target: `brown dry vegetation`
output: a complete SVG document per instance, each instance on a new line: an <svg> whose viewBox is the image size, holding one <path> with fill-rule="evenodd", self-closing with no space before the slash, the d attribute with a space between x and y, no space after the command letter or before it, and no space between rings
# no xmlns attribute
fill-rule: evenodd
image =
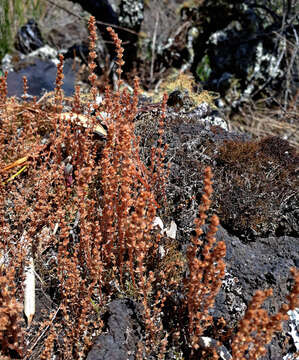
<svg viewBox="0 0 299 360"><path fill-rule="evenodd" d="M266 136L279 136L286 140L291 144L298 149L299 145L298 120L299 116L298 109L298 105L299 91L297 91L292 100L287 105L287 107L283 106L281 101L276 101L276 105L270 107L265 104L267 100L260 100L256 102L251 102L242 108L239 114L235 116L234 120L231 124L233 129L246 132L253 135L254 138L262 138Z"/></svg>
<svg viewBox="0 0 299 360"><path fill-rule="evenodd" d="M78 86L73 99L65 99L61 90L63 59L61 55L57 71L56 89L51 101L18 101L13 98L7 98L5 77L1 79L0 88L0 215L0 350L1 358L51 359L54 353L61 359L81 359L86 357L95 336L101 334L103 323L102 316L106 305L115 297L130 297L143 305L144 336L139 343L135 358L144 359L151 357L163 359L170 346L180 346L183 340L191 358L200 355L200 339L207 327L214 326L209 311L219 290L225 270L225 242L217 242L215 236L219 222L217 216L212 216L209 231L204 240L200 239L211 203L212 173L210 168L205 169L204 190L197 220L195 224L196 234L191 240L186 256L179 254L174 242L169 244L170 257L161 261L158 249L163 239L153 228L153 221L160 206L156 200L157 191L163 192L167 178L167 170L163 164L166 148L158 147L152 151L152 167L146 168L139 156L139 139L135 137L133 120L137 112L139 83L136 77L133 95L126 88L121 91L121 68L123 64L121 43L112 29L108 29L117 48L118 80L117 89L113 92L107 84L104 102L98 106L95 101L96 93L94 69L95 26L93 17L89 20L90 40L89 79L92 85L88 101L82 100ZM279 330L288 310L298 306L299 273L292 269L295 281L294 287L287 300L276 315L270 316L260 307L271 291L257 292L237 332L230 340L233 359L242 359L251 343L250 359L256 359L265 352L264 345L270 341L274 332ZM23 314L25 269L31 257L34 261L38 291L36 297L37 308L33 321L26 326ZM183 299L173 308L181 317L167 329L163 322L163 308L180 291ZM84 113L92 125L84 128L79 122L72 122L64 114L67 103L73 115ZM108 133L104 140L95 136L94 131L100 120L107 126ZM166 104L165 96L161 108L160 135L162 139ZM215 347L211 350L214 360L218 358Z"/></svg>

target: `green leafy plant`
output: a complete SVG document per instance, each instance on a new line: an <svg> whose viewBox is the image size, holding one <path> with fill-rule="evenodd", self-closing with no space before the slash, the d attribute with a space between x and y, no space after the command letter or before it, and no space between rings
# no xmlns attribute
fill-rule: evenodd
<svg viewBox="0 0 299 360"><path fill-rule="evenodd" d="M211 73L211 69L208 55L204 55L197 67L196 72L199 77L200 81L204 82L207 81Z"/></svg>

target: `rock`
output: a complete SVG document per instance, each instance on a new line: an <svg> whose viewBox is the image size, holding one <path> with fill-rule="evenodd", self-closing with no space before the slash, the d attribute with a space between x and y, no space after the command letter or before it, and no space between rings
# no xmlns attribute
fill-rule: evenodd
<svg viewBox="0 0 299 360"><path fill-rule="evenodd" d="M273 289L273 296L265 301L264 308L271 314L276 313L284 302L291 288L290 268L297 264L299 257L298 253L299 243L299 238L287 237L289 236L262 238L257 237L254 242L246 244L236 237L229 235L221 226L216 235L218 240L224 240L227 247L227 252L225 260L227 265L227 273L222 285L222 287L216 299L215 306L212 313L215 318L223 317L226 320L229 327L235 327L244 314L248 304L256 291L260 289L264 290L271 288ZM292 350L292 345L288 333L288 325L295 324L294 320L289 320L284 326L283 332L275 336L267 347L268 355L262 359L282 359L284 355ZM285 348L281 344L288 344Z"/></svg>
<svg viewBox="0 0 299 360"><path fill-rule="evenodd" d="M34 19L30 19L27 23L27 24L21 27L16 36L15 46L17 50L24 54L28 54L33 51L37 49L38 49L44 45L40 30L37 24Z"/></svg>
<svg viewBox="0 0 299 360"><path fill-rule="evenodd" d="M102 37L106 41L106 45L111 58L114 59L116 54L115 51L115 45L111 42L111 38L106 29L108 23L111 26L116 25L115 30L122 41L125 51L123 55L123 59L125 62L123 69L124 73L131 71L134 65L137 61L137 47L138 35L143 19L143 13L144 7L143 0L134 1L130 0L121 0L119 7L119 12L116 12L108 0L101 1L87 0L71 0L74 2L79 3L82 7L84 9L94 16L98 22L97 25Z"/></svg>
<svg viewBox="0 0 299 360"><path fill-rule="evenodd" d="M260 6L256 4L247 4L234 1L219 0L213 1L208 0L197 7L197 16L193 15L193 26L197 26L199 35L194 40L194 60L190 70L199 78L204 79L208 73L208 79L204 84L204 88L215 91L221 94L221 104L224 100L224 109L229 112L250 99L260 97L264 94L268 97L280 96L282 92L295 94L298 83L298 67L295 62L291 63L288 59L296 56L287 53L287 41L297 43L292 29L298 27L298 20L295 15L295 7L290 7L288 11L281 9L283 16L278 7L274 9L267 4ZM285 16L290 20L284 20Z"/></svg>
<svg viewBox="0 0 299 360"><path fill-rule="evenodd" d="M41 60L38 58L29 57L14 65L14 68L19 70L10 71L7 78L8 96L15 96L19 97L23 95L23 76L27 76L28 90L28 95L40 97L44 91L53 91L55 88L55 82L57 69L54 63L49 60ZM74 62L71 60L65 62L63 70L64 76L64 82L62 88L64 91L66 96L71 96L74 92L74 88L77 69L73 67Z"/></svg>
<svg viewBox="0 0 299 360"><path fill-rule="evenodd" d="M112 301L108 306L108 310L104 317L105 319L105 330L103 334L98 337L87 357L87 360L134 360L138 342L141 340L141 336L143 325L140 314L141 310L140 305L129 299L118 300L120 299Z"/></svg>
<svg viewBox="0 0 299 360"><path fill-rule="evenodd" d="M272 288L274 295L265 302L265 309L271 314L276 313L285 301L291 287L290 267L297 266L299 261L298 253L299 243L297 213L295 165L299 162L297 153L286 141L276 137L271 137L258 141L252 141L249 136L228 131L225 122L219 121L220 126L213 124L211 117L221 118L221 113L214 114L211 108L196 113L170 107L166 113L163 143L169 144L165 160L171 162L169 181L166 187L167 202L161 210L161 217L166 224L174 219L178 227L176 239L181 253L185 255L194 227L194 220L197 215L202 193L202 171L208 165L212 166L214 174L214 192L211 213L217 212L222 225L217 232L217 239L225 241L227 248L226 258L227 272L220 291L216 299L215 307L211 311L216 324L221 317L225 319L227 327L236 330L237 324L244 314L250 301L257 290ZM141 136L142 155L146 163L150 164L150 150L158 144L158 113L153 111L137 116L137 134ZM282 359L285 354L295 352L289 332L296 325L294 321L284 324L284 330L274 336L267 348L267 354L263 359ZM165 318L172 316L172 327L185 321L174 315L174 309L180 308L183 294L178 290L167 302L164 308ZM230 144L234 145L226 153L228 162L223 163L219 162L223 148ZM263 215L258 223L254 213ZM260 185L253 190L253 184L258 180ZM264 192L263 201L259 204L258 199ZM242 211L242 204L247 204L247 211ZM208 330L204 335L214 337ZM229 350L230 343L222 343ZM239 170L235 172L236 163ZM252 178L248 175L252 170ZM273 190L267 192L266 188Z"/></svg>
<svg viewBox="0 0 299 360"><path fill-rule="evenodd" d="M246 134L240 134L228 131L227 125L220 113L203 103L190 111L173 107L168 110L166 114L163 143L168 144L168 149L165 161L171 161L169 181L167 189L168 205L172 211L172 219L178 222L178 227L193 230L193 222L201 199L202 185L202 171L207 166L211 166L214 174L214 189L212 207L212 211L216 212L226 230L246 241L259 237L278 236L288 236L297 237L299 233L297 204L298 200L298 183L297 176L298 152L286 141L276 136L254 141ZM138 115L136 126L137 135L141 135L142 156L146 164L151 164L151 147L156 146L159 137L158 124L159 115L155 112L149 112ZM182 207L177 204L189 204ZM194 194L196 199L191 199Z"/></svg>

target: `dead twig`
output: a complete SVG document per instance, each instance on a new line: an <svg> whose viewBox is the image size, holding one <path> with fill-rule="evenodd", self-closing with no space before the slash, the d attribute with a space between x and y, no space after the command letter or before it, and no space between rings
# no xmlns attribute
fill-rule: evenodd
<svg viewBox="0 0 299 360"><path fill-rule="evenodd" d="M155 26L154 30L152 42L152 56L151 60L150 75L150 80L152 83L153 77L154 68L155 56L155 51L156 43L157 31L159 20L159 14L157 11L156 16Z"/></svg>

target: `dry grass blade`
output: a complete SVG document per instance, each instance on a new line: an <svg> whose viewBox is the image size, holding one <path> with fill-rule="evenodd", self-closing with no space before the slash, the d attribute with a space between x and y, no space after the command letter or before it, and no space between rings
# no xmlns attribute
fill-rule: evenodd
<svg viewBox="0 0 299 360"><path fill-rule="evenodd" d="M26 157L23 157L10 164L2 169L0 169L0 173L2 173L11 169L20 165L24 165L24 163L28 160L28 156L24 156Z"/></svg>
<svg viewBox="0 0 299 360"><path fill-rule="evenodd" d="M28 265L25 269L25 280L24 285L25 283L24 298L24 313L27 319L27 324L29 328L30 326L35 313L35 272L33 259L34 258L30 257Z"/></svg>
<svg viewBox="0 0 299 360"><path fill-rule="evenodd" d="M78 122L80 125L86 128L88 127L92 127L92 124L90 124L90 120L88 117L81 114L63 113L61 114L64 119L68 121L68 120L74 123ZM107 131L104 129L102 125L98 124L93 128L93 130L94 132L100 135L106 136L107 135Z"/></svg>

